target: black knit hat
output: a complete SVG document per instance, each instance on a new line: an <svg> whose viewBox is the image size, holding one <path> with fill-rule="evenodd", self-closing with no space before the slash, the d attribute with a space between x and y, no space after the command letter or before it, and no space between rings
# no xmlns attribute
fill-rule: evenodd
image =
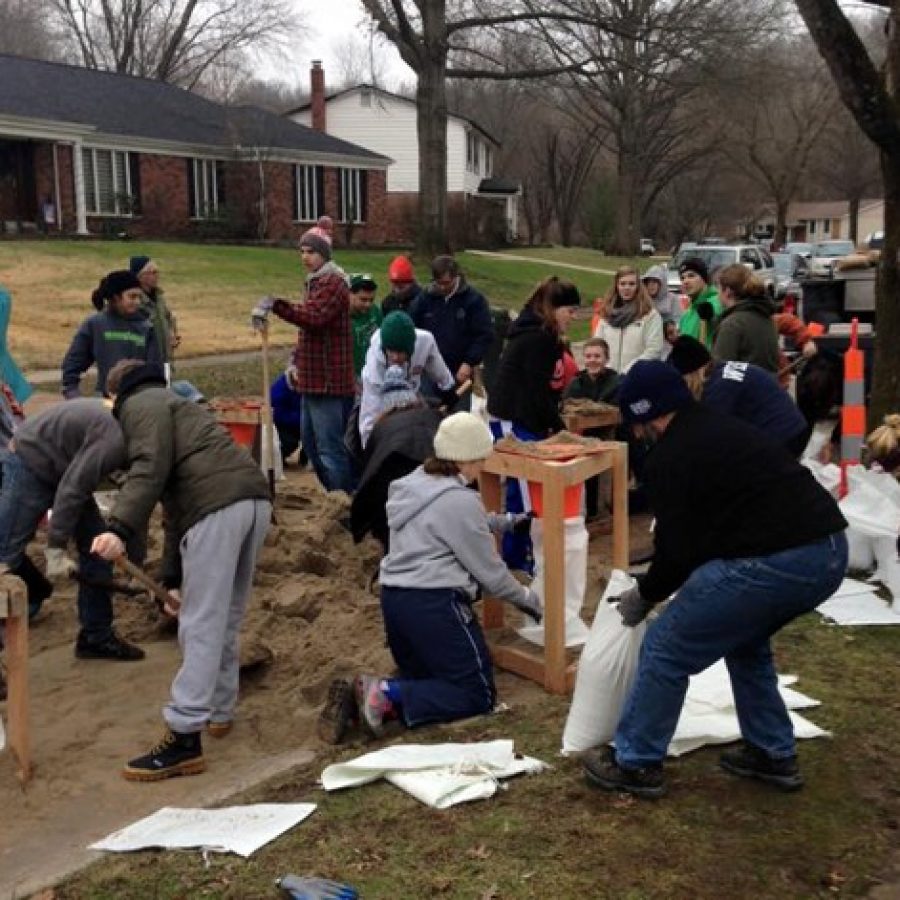
<svg viewBox="0 0 900 900"><path fill-rule="evenodd" d="M693 272L699 276L704 282L709 283L709 273L707 265L704 260L698 257L692 257L684 260L679 266L678 271L680 276L688 271Z"/></svg>
<svg viewBox="0 0 900 900"><path fill-rule="evenodd" d="M667 414L691 405L694 400L684 380L673 367L659 360L638 360L629 370L622 383L619 396L619 404L624 424L638 424L648 422Z"/></svg>
<svg viewBox="0 0 900 900"><path fill-rule="evenodd" d="M557 290L553 291L551 298L553 308L570 307L568 306L577 307L581 305L581 300L580 295L577 289L573 284L563 281L559 281Z"/></svg>
<svg viewBox="0 0 900 900"><path fill-rule="evenodd" d="M711 355L705 346L699 341L689 335L680 335L674 343L667 362L674 367L683 375L697 371L707 364L711 359Z"/></svg>
<svg viewBox="0 0 900 900"><path fill-rule="evenodd" d="M140 283L135 274L128 270L116 270L108 274L100 283L98 287L92 294L92 304L99 310L114 297L134 288L140 288Z"/></svg>

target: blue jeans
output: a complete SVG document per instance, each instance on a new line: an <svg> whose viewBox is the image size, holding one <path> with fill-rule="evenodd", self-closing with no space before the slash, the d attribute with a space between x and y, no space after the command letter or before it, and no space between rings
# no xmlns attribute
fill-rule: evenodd
<svg viewBox="0 0 900 900"><path fill-rule="evenodd" d="M320 481L327 491L341 490L351 493L354 487L350 459L344 444L344 435L348 418L353 404L353 396L339 396L303 394L302 444Z"/></svg>
<svg viewBox="0 0 900 900"><path fill-rule="evenodd" d="M0 494L0 561L14 570L21 562L26 548L43 516L52 505L56 488L36 478L16 453L4 452L2 458L2 490ZM108 582L113 577L111 564L91 554L89 549L94 538L107 529L94 500L90 499L85 505L75 529L74 536L79 554L79 569L84 578ZM77 602L82 634L88 641L104 639L112 632L113 608L108 591L81 584L78 589Z"/></svg>
<svg viewBox="0 0 900 900"><path fill-rule="evenodd" d="M631 769L661 763L675 731L690 678L724 657L730 676L741 733L745 741L758 747L772 758L786 758L795 755L794 733L786 708L778 690L770 637L789 622L819 605L838 588L847 566L847 542L843 531L822 540L763 557L712 560L696 569L656 621L649 626L642 645L637 675L614 736L617 763Z"/></svg>
<svg viewBox="0 0 900 900"><path fill-rule="evenodd" d="M381 595L381 604L388 644L399 671L397 680L401 696L401 713L407 726L411 727L431 722L446 722L487 713L493 708L496 695L491 658L481 628L468 599L462 591L448 588L419 589L384 586Z"/></svg>

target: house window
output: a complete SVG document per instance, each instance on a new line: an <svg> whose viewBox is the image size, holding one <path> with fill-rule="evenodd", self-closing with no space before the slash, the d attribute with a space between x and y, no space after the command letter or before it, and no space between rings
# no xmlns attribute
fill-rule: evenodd
<svg viewBox="0 0 900 900"><path fill-rule="evenodd" d="M493 173L493 148L486 144L485 147L485 158L484 173L485 177L491 177Z"/></svg>
<svg viewBox="0 0 900 900"><path fill-rule="evenodd" d="M296 165L294 169L294 220L300 222L315 222L322 213L324 192L324 171L322 166Z"/></svg>
<svg viewBox="0 0 900 900"><path fill-rule="evenodd" d="M225 203L224 165L222 161L195 158L187 160L189 205L191 219L212 219L218 217Z"/></svg>
<svg viewBox="0 0 900 900"><path fill-rule="evenodd" d="M466 165L467 171L472 172L474 171L475 150L475 139L472 132L467 132L466 135L467 140L466 145Z"/></svg>
<svg viewBox="0 0 900 900"><path fill-rule="evenodd" d="M367 171L359 169L338 169L338 205L340 221L344 223L365 223L367 216Z"/></svg>
<svg viewBox="0 0 900 900"><path fill-rule="evenodd" d="M831 231L831 219L825 219L823 223L823 232L825 235L829 235Z"/></svg>
<svg viewBox="0 0 900 900"><path fill-rule="evenodd" d="M126 152L85 148L82 155L86 210L89 215L104 215L131 216L137 211L139 196L139 172L137 155Z"/></svg>
<svg viewBox="0 0 900 900"><path fill-rule="evenodd" d="M808 235L816 235L816 224L817 224L815 220L808 220Z"/></svg>
<svg viewBox="0 0 900 900"><path fill-rule="evenodd" d="M362 90L360 93L360 106L366 108L370 108L372 105L372 92L368 90Z"/></svg>
<svg viewBox="0 0 900 900"><path fill-rule="evenodd" d="M472 169L473 173L478 174L480 170L480 160L481 142L477 138L473 136L473 164Z"/></svg>

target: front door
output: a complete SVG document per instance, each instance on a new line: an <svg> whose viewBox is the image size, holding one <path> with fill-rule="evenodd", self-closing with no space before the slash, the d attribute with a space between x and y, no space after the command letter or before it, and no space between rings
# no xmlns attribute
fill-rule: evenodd
<svg viewBox="0 0 900 900"><path fill-rule="evenodd" d="M26 141L0 140L0 223L7 221L24 222L36 222L38 217L34 164L34 144Z"/></svg>

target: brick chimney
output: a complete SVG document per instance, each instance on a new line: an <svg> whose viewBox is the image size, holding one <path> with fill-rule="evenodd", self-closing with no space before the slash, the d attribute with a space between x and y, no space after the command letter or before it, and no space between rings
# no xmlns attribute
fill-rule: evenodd
<svg viewBox="0 0 900 900"><path fill-rule="evenodd" d="M322 132L326 132L326 114L324 72L320 60L313 60L310 73L311 91L311 123L313 129Z"/></svg>

